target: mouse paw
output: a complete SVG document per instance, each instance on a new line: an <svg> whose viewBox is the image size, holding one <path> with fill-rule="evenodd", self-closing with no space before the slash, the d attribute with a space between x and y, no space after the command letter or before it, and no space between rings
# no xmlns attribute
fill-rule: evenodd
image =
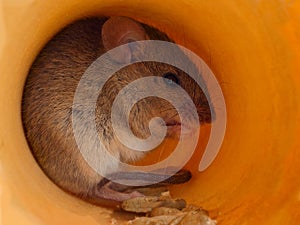
<svg viewBox="0 0 300 225"><path fill-rule="evenodd" d="M118 190L113 189L112 185L111 187L112 181L111 183L110 181L103 185L97 185L96 189L94 194L99 198L116 201L121 202L130 199L138 197L142 197L145 196L141 193L137 191L127 192L122 192Z"/></svg>

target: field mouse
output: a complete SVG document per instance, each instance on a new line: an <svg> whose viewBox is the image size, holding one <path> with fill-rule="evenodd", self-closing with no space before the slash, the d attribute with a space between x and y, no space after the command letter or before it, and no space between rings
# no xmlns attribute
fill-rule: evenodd
<svg viewBox="0 0 300 225"><path fill-rule="evenodd" d="M72 127L72 106L75 90L83 74L93 61L112 48L134 41L145 40L149 39L171 41L166 35L154 28L125 17L111 17L109 18L89 18L77 21L65 28L50 41L41 52L31 67L24 89L22 107L22 116L25 134L33 154L38 163L51 180L63 189L93 203L102 204L103 199L109 200L120 201L140 195L137 191L124 192L110 188L107 181L88 166L82 157L75 142ZM117 72L104 86L98 98L95 118L99 137L103 138L112 155L124 162L134 162L146 154L124 148L118 141L113 132L110 121L112 102L120 90L132 81L145 76L159 76L167 78L166 87L176 83L186 90L191 97L197 107L200 123L211 123L213 113L209 107L208 100L199 86L190 78L177 68L159 62L141 62L126 67ZM133 107L130 116L130 124L132 131L137 137L146 138L149 134L148 123L151 118L158 116L164 119L168 127L167 135L174 138L178 133L178 129L182 124L173 106L165 100L154 97L141 100ZM190 173L181 171L170 179L169 183L181 183L190 179ZM114 60L130 60L131 55L130 48L125 53ZM189 107L187 106L187 123L192 121L188 114Z"/></svg>

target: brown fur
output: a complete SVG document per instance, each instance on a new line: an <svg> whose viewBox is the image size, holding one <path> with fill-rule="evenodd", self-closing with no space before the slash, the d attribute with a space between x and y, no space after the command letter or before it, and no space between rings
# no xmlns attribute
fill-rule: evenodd
<svg viewBox="0 0 300 225"><path fill-rule="evenodd" d="M23 109L22 114L26 136L34 156L43 170L54 182L65 190L95 203L101 202L95 191L96 186L103 178L93 171L83 159L78 149L73 135L72 124L72 106L75 90L82 75L92 62L105 52L101 40L101 28L106 19L91 18L79 21L70 25L53 38L42 51L32 66L25 85L23 100ZM119 91L133 80L146 76L161 76L165 73L171 71L177 74L180 79L181 86L188 92L196 104L201 122L211 122L211 117L208 102L203 93L197 86L194 81L176 68L161 63L150 62L146 63L138 63L122 69L111 78L105 85L98 99L98 106L96 112L96 122L99 133L114 156L125 162L137 160L145 154L137 153L122 147L112 132L110 117L110 111L113 100ZM130 114L130 125L135 135L144 139L149 135L148 124L150 119L155 116L159 116L167 120L172 118L179 121L176 111L172 105L164 100L154 97L143 100L136 104ZM169 41L166 35L153 28L143 25L150 39L159 39ZM188 111L185 118L189 118ZM100 116L100 108L102 113Z"/></svg>

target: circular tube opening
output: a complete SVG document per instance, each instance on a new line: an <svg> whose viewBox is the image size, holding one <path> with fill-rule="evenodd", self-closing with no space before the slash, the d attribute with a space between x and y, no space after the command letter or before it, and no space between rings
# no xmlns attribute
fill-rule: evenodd
<svg viewBox="0 0 300 225"><path fill-rule="evenodd" d="M211 211L222 224L232 224L238 222L246 222L253 224L263 221L267 224L280 224L286 216L291 222L298 218L289 210L297 208L297 197L299 183L296 179L300 169L296 166L299 154L297 150L298 143L296 139L298 107L297 101L299 80L295 75L299 69L296 65L297 60L293 56L297 49L291 40L293 36L289 28L297 25L288 19L284 4L275 3L267 10L264 4L255 2L241 3L223 1L206 4L195 1L190 4L146 1L142 6L136 1L127 2L111 1L84 1L67 1L63 3L25 1L21 3L2 3L2 20L4 25L1 32L4 38L1 44L1 84L3 84L1 91L1 125L0 141L2 164L1 181L4 185L2 189L5 207L9 213L7 219L12 224L23 223L35 221L50 224L62 223L109 224L110 210L83 203L63 192L50 182L35 163L28 148L23 132L20 114L23 85L29 68L40 49L54 34L68 23L84 16L97 15L118 15L127 16L156 27L169 34L171 38L195 52L205 60L219 80L226 100L228 116L226 135L220 152L211 166L203 172L198 172L198 161L201 156L193 158L186 167L193 171L193 181L180 187L174 187L171 191L177 197L182 197ZM283 120L283 116L288 114L289 119ZM22 27L16 25L23 23Z"/></svg>

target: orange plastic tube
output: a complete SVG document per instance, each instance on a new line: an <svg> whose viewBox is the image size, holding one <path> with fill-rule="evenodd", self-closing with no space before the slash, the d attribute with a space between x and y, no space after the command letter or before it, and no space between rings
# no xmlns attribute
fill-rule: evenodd
<svg viewBox="0 0 300 225"><path fill-rule="evenodd" d="M17 224L45 224L49 225L72 224L110 224L112 212L108 209L89 205L61 191L46 177L35 162L29 150L23 133L20 110L23 85L30 65L44 44L61 28L75 19L90 15L119 15L128 16L155 26L168 33L174 40L192 50L205 60L216 76L222 88L227 107L227 128L223 144L217 157L208 169L203 172L198 172L198 159L194 158L187 166L193 171L193 180L186 185L171 189L175 197L183 197L192 203L198 204L211 211L211 215L223 225L244 224L254 225L258 224L275 225L300 224L300 141L298 137L300 130L300 63L300 2L285 0L220 0L210 1L190 0L186 1L174 0L130 0L126 1L112 0L68 0L64 1L10 0L1 0L0 5L0 156L1 161L0 174L0 185L1 207L0 220L4 225Z"/></svg>

